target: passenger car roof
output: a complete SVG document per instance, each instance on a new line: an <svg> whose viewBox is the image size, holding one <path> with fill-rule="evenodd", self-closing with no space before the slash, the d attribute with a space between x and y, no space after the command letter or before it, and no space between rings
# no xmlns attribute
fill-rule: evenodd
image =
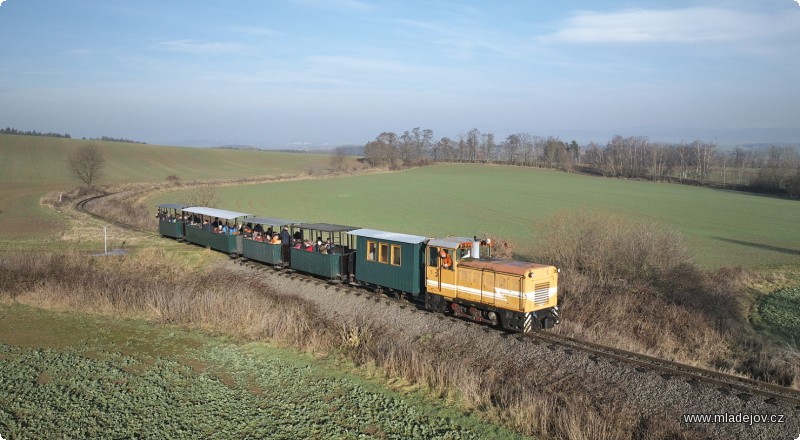
<svg viewBox="0 0 800 440"><path fill-rule="evenodd" d="M359 229L359 227L355 226L348 226L331 224L323 223L301 223L299 228L315 230L322 232L344 232Z"/></svg>
<svg viewBox="0 0 800 440"><path fill-rule="evenodd" d="M427 239L427 237L407 234L384 231L363 228L348 232L348 234L383 240L414 244L424 243Z"/></svg>
<svg viewBox="0 0 800 440"><path fill-rule="evenodd" d="M209 216L216 217L229 220L241 217L247 217L252 215L250 214L223 210L214 208L204 207L189 207L182 210L186 212Z"/></svg>
<svg viewBox="0 0 800 440"><path fill-rule="evenodd" d="M158 205L159 208L172 209L183 209L189 207L189 205L182 204L166 203L168 204L164 204Z"/></svg>
<svg viewBox="0 0 800 440"><path fill-rule="evenodd" d="M266 225L275 226L294 225L301 224L301 221L283 219L279 218L257 217L249 217L245 220L249 223L259 224Z"/></svg>

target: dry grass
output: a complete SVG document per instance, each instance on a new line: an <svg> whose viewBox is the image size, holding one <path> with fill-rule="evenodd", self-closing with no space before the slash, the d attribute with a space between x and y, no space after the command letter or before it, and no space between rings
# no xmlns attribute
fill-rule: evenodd
<svg viewBox="0 0 800 440"><path fill-rule="evenodd" d="M557 394L539 385L548 383L548 371L520 367L505 356L487 361L487 354L477 352L471 341L405 340L397 338L397 333L375 323L366 316L347 321L320 313L316 306L300 299L265 289L257 276L233 272L218 266L202 271L190 271L178 265L164 264L156 255L149 258L124 257L115 259L89 258L76 254L0 253L0 301L15 301L39 307L148 319L154 322L176 324L247 339L265 339L318 354L343 354L357 364L378 366L388 378L402 378L439 396L458 400L464 407L525 434L558 439L601 439L692 438L677 425L652 425L655 421L642 418L631 408L592 396L578 380L568 387L559 386Z"/></svg>
<svg viewBox="0 0 800 440"><path fill-rule="evenodd" d="M547 227L538 256L538 260L551 262L561 268L560 297L564 320L558 331L569 335L698 366L736 373L786 386L797 386L800 369L797 352L777 345L756 334L746 320L753 301L747 287L755 275L743 268L725 268L714 271L704 271L694 264L681 236L661 225L637 222L602 212L594 213L556 216Z"/></svg>

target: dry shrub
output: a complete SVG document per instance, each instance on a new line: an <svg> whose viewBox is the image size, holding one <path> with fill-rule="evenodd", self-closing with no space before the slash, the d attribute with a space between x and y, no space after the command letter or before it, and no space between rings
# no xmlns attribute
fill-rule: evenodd
<svg viewBox="0 0 800 440"><path fill-rule="evenodd" d="M726 268L704 272L693 261L681 235L656 223L634 221L603 212L586 213L559 213L544 229L536 260L553 263L561 269L559 291L563 320L557 331L577 337L695 365L742 374L787 385L798 382L798 367L790 361L798 354L765 341L752 331L747 319L750 299L745 286L752 281L752 274L744 268Z"/></svg>
<svg viewBox="0 0 800 440"><path fill-rule="evenodd" d="M577 213L559 213L545 226L541 244L537 251L537 257L546 258L556 264L563 270L580 273L591 278L596 285L611 286L637 284L648 285L655 281L666 279L669 274L676 273L681 267L692 264L690 253L684 243L682 236L676 232L651 223L635 222L623 217L601 212Z"/></svg>
<svg viewBox="0 0 800 440"><path fill-rule="evenodd" d="M327 336L316 306L292 296L283 295L265 289L251 276L236 274L224 269L216 269L206 273L178 272L166 265L144 262L127 257L111 258L92 258L76 254L23 253L0 253L0 297L36 306L118 316L134 316L164 323L177 324L254 339L268 338L308 350L325 349L336 342L332 337Z"/></svg>
<svg viewBox="0 0 800 440"><path fill-rule="evenodd" d="M154 230L158 228L158 223L153 212L149 210L146 205L135 197L138 193L130 193L126 192L111 195L93 202L88 208L91 212L104 217L117 220L143 230Z"/></svg>
<svg viewBox="0 0 800 440"><path fill-rule="evenodd" d="M505 237L499 236L490 236L492 244L491 249L492 257L497 258L507 259L511 259L515 258L514 252L516 247L514 242L510 240Z"/></svg>
<svg viewBox="0 0 800 440"><path fill-rule="evenodd" d="M97 188L78 187L68 191L52 191L47 193L39 199L41 204L55 208L60 208L66 205L69 205L87 197L101 194L103 191Z"/></svg>
<svg viewBox="0 0 800 440"><path fill-rule="evenodd" d="M173 174L166 177L165 181L169 184L175 186L180 186L181 184L181 180L179 176Z"/></svg>

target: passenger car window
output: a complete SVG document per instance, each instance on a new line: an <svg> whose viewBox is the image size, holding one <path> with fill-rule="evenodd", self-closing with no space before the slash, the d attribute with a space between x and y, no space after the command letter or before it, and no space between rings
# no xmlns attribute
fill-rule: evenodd
<svg viewBox="0 0 800 440"><path fill-rule="evenodd" d="M391 264L396 266L400 266L401 264L401 247L398 245L392 245L391 248Z"/></svg>
<svg viewBox="0 0 800 440"><path fill-rule="evenodd" d="M386 243L379 243L379 252L378 259L379 257L379 262L384 263L388 263L389 259L389 245Z"/></svg>
<svg viewBox="0 0 800 440"><path fill-rule="evenodd" d="M375 261L376 259L376 243L373 241L367 241L367 250L366 259L369 261Z"/></svg>

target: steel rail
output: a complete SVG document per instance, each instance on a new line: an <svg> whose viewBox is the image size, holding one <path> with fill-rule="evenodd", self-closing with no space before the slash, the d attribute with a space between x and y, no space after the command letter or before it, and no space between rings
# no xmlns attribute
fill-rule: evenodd
<svg viewBox="0 0 800 440"><path fill-rule="evenodd" d="M139 228L123 222L100 215L90 211L87 206L90 202L119 193L104 193L104 194L93 196L82 200L76 203L75 207L77 211L81 212L99 220L101 220L115 225L122 228L152 235L158 235L153 231Z"/></svg>
<svg viewBox="0 0 800 440"><path fill-rule="evenodd" d="M800 409L800 391L778 385L684 364L635 352L624 350L553 333L542 331L536 331L529 334L520 334L523 338L548 342L606 358L628 363L636 366L637 371L644 373L652 370L660 373L665 380L669 380L673 377L682 377L691 385L696 385L701 382L716 386L719 392L725 394L736 394L741 400L750 400L755 394L764 397L764 403L773 404L781 401L794 405L796 409Z"/></svg>

